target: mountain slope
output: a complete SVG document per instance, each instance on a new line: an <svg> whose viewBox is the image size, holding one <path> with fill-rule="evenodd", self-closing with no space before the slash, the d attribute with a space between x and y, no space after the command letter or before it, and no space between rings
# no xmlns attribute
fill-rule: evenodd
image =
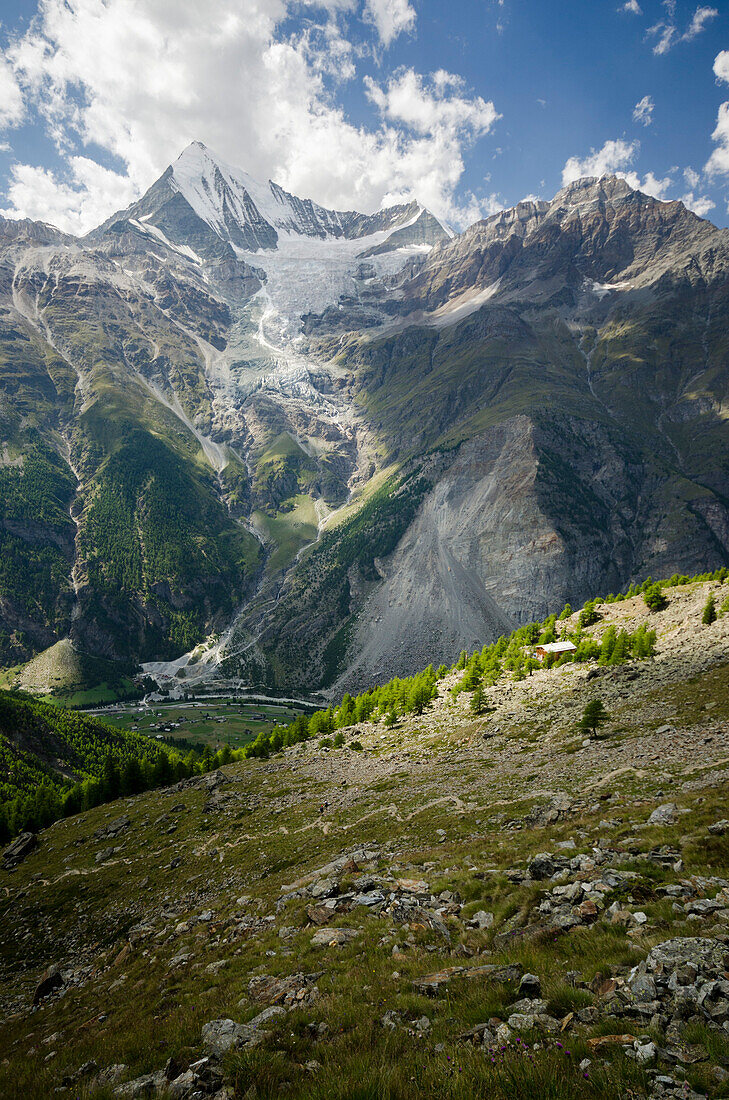
<svg viewBox="0 0 729 1100"><path fill-rule="evenodd" d="M10 560L35 538L52 575L30 600L10 569L0 590L3 660L14 664L68 633L81 650L118 659L141 659L169 688L183 666L190 686L223 677L282 687L361 686L373 678L409 672L544 614L549 606L644 577L713 569L729 560L727 389L729 236L676 203L661 203L612 178L578 181L547 202L522 203L453 237L416 202L369 215L332 211L250 178L195 142L137 203L79 242L42 226L3 223L1 254L4 477L16 486L29 445L27 411L38 428L53 499L39 526L20 531L12 515L4 525ZM188 664L183 654L212 631L203 659ZM42 504L29 498L25 511L40 516Z"/></svg>
<svg viewBox="0 0 729 1100"><path fill-rule="evenodd" d="M717 1098L726 1092L725 968L729 865L726 812L729 704L728 617L703 627L700 613L710 590L723 603L728 587L709 582L670 588L668 608L650 614L641 598L602 606L596 630L650 624L659 631L655 658L612 666L563 665L515 682L508 674L485 692L486 715L473 715L469 690L452 697L461 673L443 676L432 704L389 728L383 719L346 727L341 749L309 741L263 760L251 760L57 822L40 834L40 844L11 873L1 869L0 990L5 1025L0 1041L0 1092L36 1100L62 1088L98 1099L198 1089L203 1095L317 1098L447 1096L455 1100L555 1096L562 1100ZM593 737L577 729L584 707L600 697L610 717ZM124 821L109 858L109 833Z"/></svg>
<svg viewBox="0 0 729 1100"><path fill-rule="evenodd" d="M550 203L533 204L496 216L432 250L412 279L402 284L398 299L384 290L372 306L376 321L363 332L348 324L347 306L333 324L327 312L309 325L309 350L347 371L350 394L383 444L383 459L431 480L416 517L393 554L363 572L352 557L327 640L309 649L300 682L339 675L338 687L359 688L374 678L416 670L429 654L439 661L532 618L543 618L551 600L580 602L597 588L619 588L646 574L662 575L724 565L729 553L729 438L726 415L729 381L726 369L729 237L675 203L663 204L633 191L621 180L592 180L568 187ZM243 675L284 665L286 678L298 673L285 654L306 620L321 622L317 589L291 579L256 647L242 653Z"/></svg>

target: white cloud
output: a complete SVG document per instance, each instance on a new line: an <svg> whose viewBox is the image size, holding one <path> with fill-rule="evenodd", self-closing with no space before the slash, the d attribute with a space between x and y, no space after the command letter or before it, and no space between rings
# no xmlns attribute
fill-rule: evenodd
<svg viewBox="0 0 729 1100"><path fill-rule="evenodd" d="M462 88L461 78L442 70L434 73L428 83L412 69L406 69L391 78L384 89L370 78L365 79L367 95L385 118L400 123L419 134L443 133L450 135L462 134L472 138L477 138L487 133L500 117L492 102L486 102L479 96L469 99L457 94Z"/></svg>
<svg viewBox="0 0 729 1100"><path fill-rule="evenodd" d="M661 201L669 201L669 191L676 185L672 173L660 178L650 171L642 178L631 166L640 148L640 142L628 143L621 139L612 141L607 141L599 151L592 150L586 158L572 157L566 162L562 175L563 186L586 176L614 175L625 180L632 188ZM684 204L702 217L715 204L706 196L695 195L695 190L700 180L699 174L687 167L682 175L691 189L682 199ZM678 170L671 168L671 173Z"/></svg>
<svg viewBox="0 0 729 1100"><path fill-rule="evenodd" d="M724 50L719 53L715 59L714 63L713 70L718 80L729 83L729 50Z"/></svg>
<svg viewBox="0 0 729 1100"><path fill-rule="evenodd" d="M642 14L642 10L637 0L626 0L626 1L619 10L638 15Z"/></svg>
<svg viewBox="0 0 729 1100"><path fill-rule="evenodd" d="M0 54L0 130L20 124L24 116L24 105L22 93L12 68L8 61Z"/></svg>
<svg viewBox="0 0 729 1100"><path fill-rule="evenodd" d="M7 217L22 216L56 225L68 231L80 234L97 224L113 209L125 208L136 196L130 179L104 168L88 158L75 156L69 162L69 180L65 183L47 169L20 164L13 165L8 195L10 206L6 209L0 209L0 215Z"/></svg>
<svg viewBox="0 0 729 1100"><path fill-rule="evenodd" d="M695 195L693 190L680 197L685 206L700 217L704 217L715 207L715 203L707 196L703 196Z"/></svg>
<svg viewBox="0 0 729 1100"><path fill-rule="evenodd" d="M652 52L657 55L665 54L676 44L690 41L699 35L709 21L717 17L719 13L716 8L705 6L698 6L695 10L690 22L683 34L679 33L675 18L676 12L676 5L675 0L663 0L663 5L666 9L667 17L648 29L647 35L658 38Z"/></svg>
<svg viewBox="0 0 729 1100"><path fill-rule="evenodd" d="M365 18L375 26L382 44L387 48L399 34L414 30L416 18L416 12L407 0L366 0L364 10Z"/></svg>
<svg viewBox="0 0 729 1100"><path fill-rule="evenodd" d="M649 126L652 122L652 116L655 106L654 102L650 96L646 95L640 100L636 104L633 111L633 120L641 123L645 126Z"/></svg>
<svg viewBox="0 0 729 1100"><path fill-rule="evenodd" d="M712 134L712 139L717 145L707 163L704 170L710 178L720 175L729 175L729 101L721 104L719 108L716 128Z"/></svg>
<svg viewBox="0 0 729 1100"><path fill-rule="evenodd" d="M259 179L273 178L292 191L333 207L373 211L394 195L417 196L437 214L459 225L492 200L455 199L464 168L464 148L491 129L498 116L494 105L469 94L458 77L442 72L426 78L408 69L381 87L371 83L366 86L383 117L376 129L353 124L332 97L331 76L352 80L358 51L340 31L344 20L356 18L357 0L320 0L324 18L319 30L282 38L278 28L299 0L207 0L204 21L196 0L40 0L39 12L26 33L12 44L7 55L29 105L39 113L67 166L54 174L18 164L6 199L6 211L17 216L37 215L40 209L31 192L31 179L42 190L45 206L42 216L71 231L87 230L148 187L191 140L200 140ZM366 9L382 45L414 26L414 9L404 0L369 0ZM117 172L101 171L93 184L77 153L93 143L118 162Z"/></svg>
<svg viewBox="0 0 729 1100"><path fill-rule="evenodd" d="M604 175L615 174L632 163L640 147L637 141L629 143L621 139L606 141L600 150L592 150L588 156L582 159L576 156L569 158L562 171L562 180L563 186L584 177L599 177Z"/></svg>
<svg viewBox="0 0 729 1100"><path fill-rule="evenodd" d="M703 30L706 23L718 16L718 9L706 6L701 6L696 9L692 18L691 23L682 37L682 41L688 41L694 38Z"/></svg>

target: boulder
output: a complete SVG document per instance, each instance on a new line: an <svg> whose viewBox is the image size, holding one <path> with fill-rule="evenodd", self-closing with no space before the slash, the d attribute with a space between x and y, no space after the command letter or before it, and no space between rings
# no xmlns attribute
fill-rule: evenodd
<svg viewBox="0 0 729 1100"><path fill-rule="evenodd" d="M672 803L659 805L649 816L648 821L648 825L671 825L676 823L678 812L678 808L676 804Z"/></svg>
<svg viewBox="0 0 729 1100"><path fill-rule="evenodd" d="M43 973L34 993L33 1004L38 1005L41 1000L64 985L64 980L58 965L53 964Z"/></svg>
<svg viewBox="0 0 729 1100"><path fill-rule="evenodd" d="M131 826L131 820L127 815L123 815L109 823L109 824L98 829L94 834L95 839L99 840L108 839L113 839Z"/></svg>
<svg viewBox="0 0 729 1100"><path fill-rule="evenodd" d="M202 1029L202 1046L208 1053L219 1057L232 1049L241 1049L255 1045L262 1040L262 1036L254 1027L237 1023L230 1018L221 1018L207 1022Z"/></svg>
<svg viewBox="0 0 729 1100"><path fill-rule="evenodd" d="M3 852L3 862L5 870L12 869L25 859L38 845L39 841L37 835L31 832L23 832L8 845Z"/></svg>
<svg viewBox="0 0 729 1100"><path fill-rule="evenodd" d="M541 983L539 977L530 973L526 973L521 978L518 990L519 999L526 998L532 999L541 997Z"/></svg>
<svg viewBox="0 0 729 1100"><path fill-rule="evenodd" d="M113 1095L121 1100L139 1100L139 1098L154 1097L167 1085L163 1070L153 1074L147 1074L118 1086L114 1090Z"/></svg>
<svg viewBox="0 0 729 1100"><path fill-rule="evenodd" d="M483 930L492 927L494 920L494 914L483 910L480 910L473 914L473 915L467 923L469 927Z"/></svg>
<svg viewBox="0 0 729 1100"><path fill-rule="evenodd" d="M315 946L343 946L350 942L359 935L359 931L354 929L334 928L327 928L325 927L318 930L312 937L310 943Z"/></svg>
<svg viewBox="0 0 729 1100"><path fill-rule="evenodd" d="M528 871L533 880L542 880L550 878L561 868L554 858L551 853L545 853L539 853L532 857L528 866Z"/></svg>

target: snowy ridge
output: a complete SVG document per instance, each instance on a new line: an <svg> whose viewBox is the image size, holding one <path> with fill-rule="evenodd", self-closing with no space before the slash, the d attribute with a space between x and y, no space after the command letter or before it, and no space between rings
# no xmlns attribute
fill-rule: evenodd
<svg viewBox="0 0 729 1100"><path fill-rule="evenodd" d="M261 183L244 171L228 164L201 143L194 142L184 150L171 169L168 186L183 197L196 215L220 237L239 247L267 251L277 249L281 237L290 240L301 238L328 240L347 239L365 241L377 232L390 233L411 228L424 215L445 237L453 234L435 219L416 201L384 209L371 215L350 211L329 210L308 199L300 199L272 181Z"/></svg>
<svg viewBox="0 0 729 1100"><path fill-rule="evenodd" d="M256 225L262 222L284 234L339 237L343 235L344 227L341 214L327 210L308 200L300 200L273 182L262 184L240 169L232 167L216 157L201 143L195 142L182 153L173 167L171 185L182 194L198 216L221 236L226 236L229 225L228 213L241 225Z"/></svg>

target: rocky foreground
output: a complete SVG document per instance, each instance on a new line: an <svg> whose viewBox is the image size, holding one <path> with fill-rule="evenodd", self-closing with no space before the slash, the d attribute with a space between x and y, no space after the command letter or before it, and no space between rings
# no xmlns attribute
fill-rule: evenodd
<svg viewBox="0 0 729 1100"><path fill-rule="evenodd" d="M658 633L656 657L615 666L568 665L487 690L488 714L472 716L469 694L450 695L457 673L440 682L439 695L427 712L388 729L380 722L349 728L341 750L300 744L266 761L253 760L62 821L7 854L2 872L0 1094L9 1097L397 1097L637 1098L729 1096L729 617L703 627L700 613L710 587L720 607L729 586L699 584L668 590L669 607L649 618ZM584 704L599 696L612 718L592 739L576 731ZM601 608L606 623L635 625L649 616L641 598Z"/></svg>

